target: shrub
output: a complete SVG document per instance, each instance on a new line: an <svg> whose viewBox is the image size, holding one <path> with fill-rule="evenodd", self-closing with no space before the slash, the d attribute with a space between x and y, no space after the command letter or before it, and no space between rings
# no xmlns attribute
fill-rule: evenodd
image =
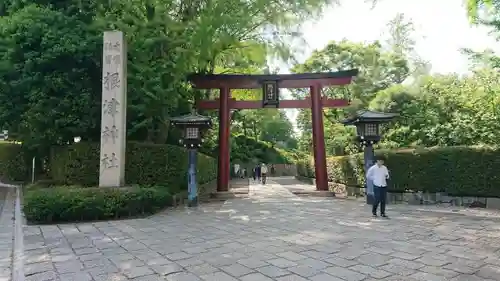
<svg viewBox="0 0 500 281"><path fill-rule="evenodd" d="M0 180L5 182L6 181L24 181L28 176L28 168L26 160L26 154L24 149L21 144L14 143L8 142L0 141Z"/></svg>
<svg viewBox="0 0 500 281"><path fill-rule="evenodd" d="M158 184L172 188L181 186L184 187L187 175L187 150L178 146L143 143L127 142L125 168L126 182L129 184L152 185ZM72 145L61 147L54 147L51 153L50 166L49 172L52 179L59 184L69 185L76 184L86 186L94 186L98 184L99 168L99 144L95 143L77 143ZM197 179L200 184L206 183L216 178L216 170L217 164L215 159L202 154L198 154L198 170Z"/></svg>
<svg viewBox="0 0 500 281"><path fill-rule="evenodd" d="M440 147L442 148L410 149L395 151L377 151L376 154L384 156L391 175L389 186L390 191L395 192L415 191L432 192L441 192L456 196L500 197L500 174L496 171L500 164L500 150L495 148L479 147ZM358 155L331 157L327 159L327 168L329 181L354 186L364 186L364 178L363 155ZM310 159L297 162L299 176L314 177L314 162Z"/></svg>
<svg viewBox="0 0 500 281"><path fill-rule="evenodd" d="M119 188L75 188L65 186L61 187L38 189L27 189L24 198L24 205L23 210L28 222L35 223L47 223L81 221L113 219L124 218L154 213L165 207L172 206L173 201L171 195L167 189L162 187L141 187Z"/></svg>

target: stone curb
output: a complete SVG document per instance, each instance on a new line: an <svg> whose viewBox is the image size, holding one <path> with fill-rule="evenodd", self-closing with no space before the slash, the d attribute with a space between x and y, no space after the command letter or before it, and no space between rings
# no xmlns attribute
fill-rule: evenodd
<svg viewBox="0 0 500 281"><path fill-rule="evenodd" d="M21 208L21 202L22 190L20 186L16 186L16 194L14 216L14 239L13 262L13 271L12 269L13 277L12 277L13 281L25 281L24 266L24 248L23 225L23 218Z"/></svg>
<svg viewBox="0 0 500 281"><path fill-rule="evenodd" d="M9 188L5 198L4 207L1 214L2 220L9 219L12 229L12 245L11 268L11 281L25 281L23 256L24 250L23 223L23 220L21 208L21 201L20 199L22 195L21 186L0 183L0 188Z"/></svg>

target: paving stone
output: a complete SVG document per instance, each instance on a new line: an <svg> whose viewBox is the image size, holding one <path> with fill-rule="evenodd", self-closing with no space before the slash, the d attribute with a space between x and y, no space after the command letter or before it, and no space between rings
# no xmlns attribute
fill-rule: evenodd
<svg viewBox="0 0 500 281"><path fill-rule="evenodd" d="M187 266L186 271L193 273L198 276L204 275L218 271L219 271L219 269L209 264L205 263L203 264L188 267Z"/></svg>
<svg viewBox="0 0 500 281"><path fill-rule="evenodd" d="M77 261L70 261L68 262L54 263L54 265L58 273L62 274L65 273L78 272L82 270L83 268L83 266L81 262Z"/></svg>
<svg viewBox="0 0 500 281"><path fill-rule="evenodd" d="M133 260L123 260L113 261L113 262L117 268L124 270L137 267L141 267L145 266L145 263L141 261L136 259L131 259Z"/></svg>
<svg viewBox="0 0 500 281"><path fill-rule="evenodd" d="M237 263L241 264L249 268L256 268L265 266L270 264L266 263L265 261L254 258L249 258L245 259L242 259L237 261Z"/></svg>
<svg viewBox="0 0 500 281"><path fill-rule="evenodd" d="M154 272L149 268L145 266L141 267L134 267L124 270L123 273L126 277L130 278L134 278L143 276L150 275L154 274Z"/></svg>
<svg viewBox="0 0 500 281"><path fill-rule="evenodd" d="M362 264L370 266L377 267L381 266L387 263L391 258L385 255L383 255L375 253L369 253L361 255L355 260Z"/></svg>
<svg viewBox="0 0 500 281"><path fill-rule="evenodd" d="M180 265L181 266L185 267L197 265L205 263L204 262L204 261L195 257L192 258L184 259L176 261L176 263ZM233 260L232 262L234 262Z"/></svg>
<svg viewBox="0 0 500 281"><path fill-rule="evenodd" d="M132 281L164 281L166 280L162 277L158 275L149 275L147 276L143 276L131 279L128 280Z"/></svg>
<svg viewBox="0 0 500 281"><path fill-rule="evenodd" d="M358 262L341 258L339 257L331 257L329 258L324 260L324 261L336 266L347 267L352 266L358 264Z"/></svg>
<svg viewBox="0 0 500 281"><path fill-rule="evenodd" d="M179 272L181 273L176 273L166 276L166 280L169 281L201 281L203 280L191 273L185 272Z"/></svg>
<svg viewBox="0 0 500 281"><path fill-rule="evenodd" d="M301 276L306 277L310 277L319 274L321 271L321 269L308 266L304 265L300 265L300 266L291 267L287 269L289 271Z"/></svg>
<svg viewBox="0 0 500 281"><path fill-rule="evenodd" d="M297 275L293 274L294 275L288 275L276 278L277 281L309 281L309 280Z"/></svg>
<svg viewBox="0 0 500 281"><path fill-rule="evenodd" d="M446 261L438 259L427 257L426 258L425 256L415 260L417 262L418 262L422 263L426 265L433 266L441 267L445 265L451 263Z"/></svg>
<svg viewBox="0 0 500 281"><path fill-rule="evenodd" d="M316 275L309 278L308 279L312 281L345 281L345 279L341 279L325 273L321 273L321 274Z"/></svg>
<svg viewBox="0 0 500 281"><path fill-rule="evenodd" d="M243 281L272 281L274 280L260 273L251 273L253 274L246 275L241 277L240 280Z"/></svg>
<svg viewBox="0 0 500 281"><path fill-rule="evenodd" d="M175 253L167 254L166 257L171 260L175 261L185 259L193 257L189 254L182 252L177 252Z"/></svg>
<svg viewBox="0 0 500 281"><path fill-rule="evenodd" d="M468 275L473 274L478 271L478 268L471 267L466 264L462 263L451 263L446 265L445 264L444 269L446 269L451 270L455 272Z"/></svg>
<svg viewBox="0 0 500 281"><path fill-rule="evenodd" d="M162 257L158 258L156 258L143 261L148 265L161 265L170 264L173 262L167 259Z"/></svg>
<svg viewBox="0 0 500 281"><path fill-rule="evenodd" d="M424 272L418 272L409 276L409 278L410 278L421 281L445 281L450 280L446 278L446 277Z"/></svg>
<svg viewBox="0 0 500 281"><path fill-rule="evenodd" d="M276 277L284 276L290 274L290 272L286 270L279 268L275 266L270 265L264 267L256 268L257 271L269 277L275 278Z"/></svg>
<svg viewBox="0 0 500 281"><path fill-rule="evenodd" d="M331 264L323 261L311 258L307 258L305 259L300 261L300 264L303 265L311 267L320 270L328 267L332 265Z"/></svg>
<svg viewBox="0 0 500 281"><path fill-rule="evenodd" d="M110 265L100 265L95 267L85 269L85 271L91 274L92 276L103 275L110 273L116 273L120 271L114 266Z"/></svg>
<svg viewBox="0 0 500 281"><path fill-rule="evenodd" d="M85 268L90 268L102 266L112 266L112 264L110 260L104 258L100 258L98 259L82 261Z"/></svg>
<svg viewBox="0 0 500 281"><path fill-rule="evenodd" d="M25 275L31 275L48 271L53 271L54 269L53 264L50 262L43 262L39 263L34 263L27 265L25 265L24 269Z"/></svg>
<svg viewBox="0 0 500 281"><path fill-rule="evenodd" d="M215 272L200 276L201 279L207 281L239 281L236 278L226 273L222 272L218 271L220 272Z"/></svg>
<svg viewBox="0 0 500 281"><path fill-rule="evenodd" d="M151 265L150 268L155 272L158 274L163 275L167 275L175 273L182 272L183 270L183 268L177 264L173 263L172 264L160 265Z"/></svg>
<svg viewBox="0 0 500 281"><path fill-rule="evenodd" d="M352 270L341 267L333 266L325 269L324 270L326 273L336 277L350 281L359 281L365 279L367 276L364 274L356 272Z"/></svg>
<svg viewBox="0 0 500 281"><path fill-rule="evenodd" d="M485 265L485 266L480 268L479 271L475 274L478 276L487 279L500 280L500 267L495 266L491 265Z"/></svg>
<svg viewBox="0 0 500 281"><path fill-rule="evenodd" d="M302 260L307 258L307 256L302 255L295 252L288 251L286 252L278 253L275 255L286 259L290 261L297 261Z"/></svg>
<svg viewBox="0 0 500 281"><path fill-rule="evenodd" d="M255 271L240 264L232 264L232 265L221 267L220 269L225 272L228 273L233 276L238 277L249 274L255 272Z"/></svg>
<svg viewBox="0 0 500 281"><path fill-rule="evenodd" d="M349 260L353 260L361 256L366 253L366 251L361 249L351 248L347 248L349 249L346 249L334 254L337 257Z"/></svg>
<svg viewBox="0 0 500 281"><path fill-rule="evenodd" d="M402 266L407 268L416 270L425 266L424 264L415 261L411 261L399 259L391 259L389 260L388 260L387 264L393 265L397 265Z"/></svg>
<svg viewBox="0 0 500 281"><path fill-rule="evenodd" d="M493 279L487 279L474 275L464 274L460 274L460 275L455 277L449 280L452 281L496 281Z"/></svg>
<svg viewBox="0 0 500 281"><path fill-rule="evenodd" d="M44 271L46 272L42 272L31 274L25 274L26 278L24 279L27 281L52 281L56 279L57 277L57 276L56 272L52 271Z"/></svg>
<svg viewBox="0 0 500 281"><path fill-rule="evenodd" d="M459 273L454 271L445 269L441 267L429 266L425 266L419 269L419 271L420 271L446 277L448 279L450 279L458 275L459 275Z"/></svg>
<svg viewBox="0 0 500 281"><path fill-rule="evenodd" d="M380 269L393 273L397 275L404 276L408 276L413 274L417 272L415 269L413 269L406 267L402 265L390 264L386 264L388 265L381 266Z"/></svg>
<svg viewBox="0 0 500 281"><path fill-rule="evenodd" d="M59 281L93 281L93 280L90 274L82 272L79 272L75 273L68 273L58 275Z"/></svg>
<svg viewBox="0 0 500 281"><path fill-rule="evenodd" d="M422 256L407 253L405 252L393 252L389 254L392 257L407 260L415 260L421 257Z"/></svg>
<svg viewBox="0 0 500 281"><path fill-rule="evenodd" d="M279 258L275 259L267 260L268 263L277 267L284 268L295 266L297 265L297 263L283 258Z"/></svg>
<svg viewBox="0 0 500 281"><path fill-rule="evenodd" d="M99 275L97 276L93 276L94 280L97 281L124 281L129 279L123 275L119 273L110 273L108 274Z"/></svg>
<svg viewBox="0 0 500 281"><path fill-rule="evenodd" d="M392 273L372 267L359 264L361 265L357 265L350 267L349 268L349 269L366 275L379 279L383 279L388 277L392 275Z"/></svg>

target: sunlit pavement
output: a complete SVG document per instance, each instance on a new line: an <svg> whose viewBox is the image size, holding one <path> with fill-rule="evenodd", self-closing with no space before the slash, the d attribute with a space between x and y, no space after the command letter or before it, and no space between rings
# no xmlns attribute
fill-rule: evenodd
<svg viewBox="0 0 500 281"><path fill-rule="evenodd" d="M194 280L223 281L235 280L248 281L278 280L282 281L395 280L451 280L475 281L500 280L500 214L495 212L442 209L434 208L422 209L417 206L396 205L388 209L389 220L371 218L370 208L361 202L329 198L296 197L279 184L280 180L270 178L267 185L250 185L249 198L235 199L220 203L206 204L196 209L175 209L146 219L46 226L28 226L24 228L25 267L26 280L136 280L153 281L157 280L188 281Z"/></svg>

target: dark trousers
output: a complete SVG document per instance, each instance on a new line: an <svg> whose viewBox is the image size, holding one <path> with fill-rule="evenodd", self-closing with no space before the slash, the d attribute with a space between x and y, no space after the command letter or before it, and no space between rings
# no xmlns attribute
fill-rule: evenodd
<svg viewBox="0 0 500 281"><path fill-rule="evenodd" d="M374 201L372 207L372 213L375 215L379 204L380 202L380 209L381 215L385 215L386 199L387 191L386 187L374 186Z"/></svg>

